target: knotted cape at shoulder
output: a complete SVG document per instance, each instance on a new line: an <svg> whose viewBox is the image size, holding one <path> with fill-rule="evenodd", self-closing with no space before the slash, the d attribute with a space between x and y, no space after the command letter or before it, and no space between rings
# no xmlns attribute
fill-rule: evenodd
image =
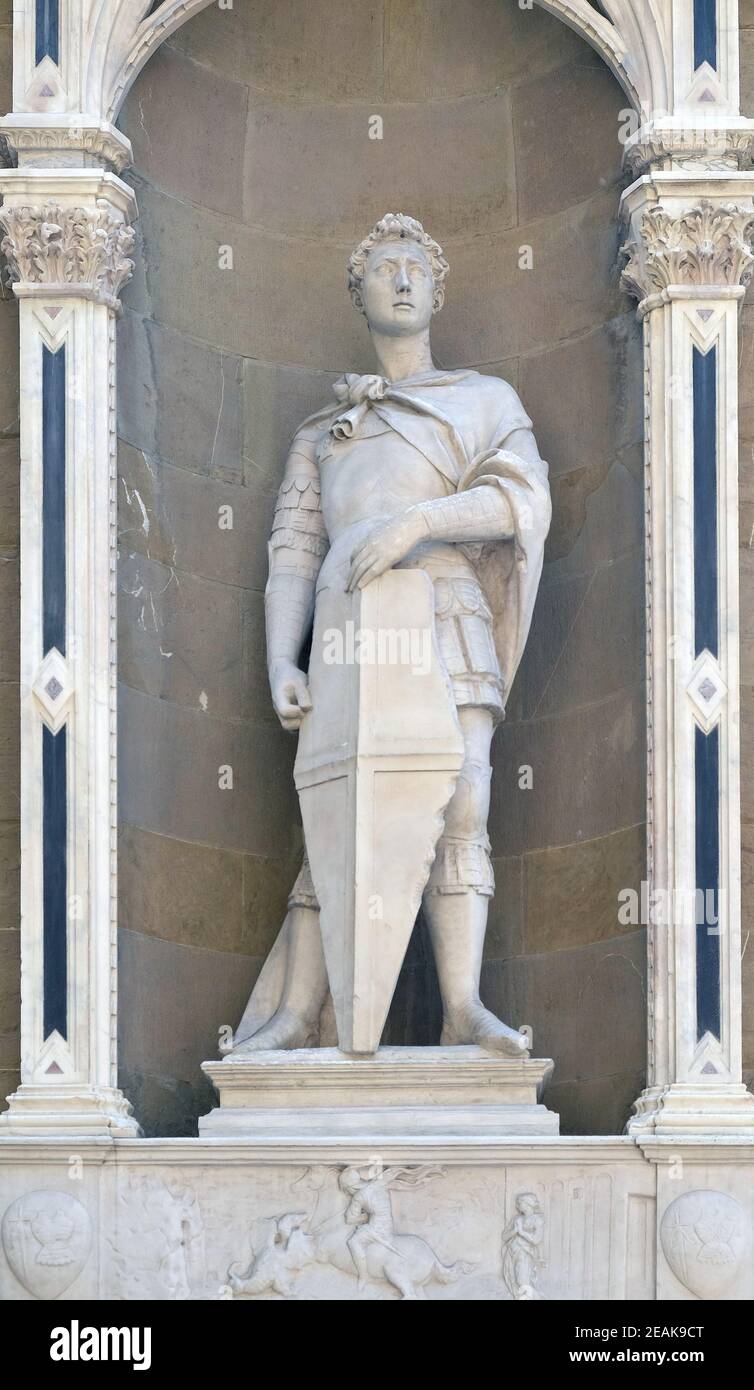
<svg viewBox="0 0 754 1390"><path fill-rule="evenodd" d="M334 386L337 401L310 416L301 428L337 439L358 438L359 429L370 409L420 452L442 476L448 493L485 485L500 486L509 505L513 522L513 540L464 546L492 609L495 642L504 685L504 703L510 690L526 644L542 570L545 544L552 516L547 464L539 456L530 420L515 390L507 382L469 370L426 373L394 384L378 376L347 375Z"/></svg>

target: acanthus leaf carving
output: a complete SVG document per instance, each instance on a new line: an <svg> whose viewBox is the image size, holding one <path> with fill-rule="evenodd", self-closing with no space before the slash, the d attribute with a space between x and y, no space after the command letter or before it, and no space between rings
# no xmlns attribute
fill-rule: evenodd
<svg viewBox="0 0 754 1390"><path fill-rule="evenodd" d="M79 286L90 290L96 298L114 308L118 308L118 294L133 272L133 261L129 258L134 245L134 231L129 225L106 208L65 207L49 202L43 206L14 206L0 210L0 222L6 234L0 243L0 250L7 257L10 282L25 285Z"/></svg>
<svg viewBox="0 0 754 1390"><path fill-rule="evenodd" d="M643 214L640 225L640 239L627 242L620 251L629 260L622 274L623 287L641 301L654 294L661 294L673 286L747 286L754 272L754 255L750 246L754 229L754 212L734 204L717 205L705 198L695 207L675 217L660 205L651 208Z"/></svg>

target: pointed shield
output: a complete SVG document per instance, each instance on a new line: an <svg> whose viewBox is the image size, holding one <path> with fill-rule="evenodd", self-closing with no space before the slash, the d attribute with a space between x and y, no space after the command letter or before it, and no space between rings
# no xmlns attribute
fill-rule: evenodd
<svg viewBox="0 0 754 1390"><path fill-rule="evenodd" d="M451 689L435 644L433 587L424 570L392 570L353 595L326 589L318 595L309 675L312 706L301 727L295 773L311 870L320 906L321 930L341 1050L359 1053L376 1052L443 825L443 819L465 752Z"/></svg>

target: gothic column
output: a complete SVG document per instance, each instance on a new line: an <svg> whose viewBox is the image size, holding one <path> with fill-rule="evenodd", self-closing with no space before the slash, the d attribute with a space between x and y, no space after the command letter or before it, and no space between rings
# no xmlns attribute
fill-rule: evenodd
<svg viewBox="0 0 754 1390"><path fill-rule="evenodd" d="M754 221L754 176L731 169L682 168L644 173L624 194L623 207L629 230L624 285L638 297L645 339L649 807L649 989L648 1086L637 1102L628 1131L637 1135L754 1135L754 1099L741 1082L738 525L738 312L754 263L750 245Z"/></svg>
<svg viewBox="0 0 754 1390"><path fill-rule="evenodd" d="M119 290L131 273L133 193L117 176L102 169L21 167L1 172L3 243L20 309L21 521L21 594L22 1080L0 1122L0 1132L81 1135L138 1132L127 1102L116 1086L116 503L115 328Z"/></svg>

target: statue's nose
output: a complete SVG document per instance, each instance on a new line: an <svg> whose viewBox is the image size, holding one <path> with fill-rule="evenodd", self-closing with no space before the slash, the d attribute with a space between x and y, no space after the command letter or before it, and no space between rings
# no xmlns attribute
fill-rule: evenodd
<svg viewBox="0 0 754 1390"><path fill-rule="evenodd" d="M411 287L409 279L405 269L401 268L398 272L396 279L396 289L398 293L408 293Z"/></svg>

